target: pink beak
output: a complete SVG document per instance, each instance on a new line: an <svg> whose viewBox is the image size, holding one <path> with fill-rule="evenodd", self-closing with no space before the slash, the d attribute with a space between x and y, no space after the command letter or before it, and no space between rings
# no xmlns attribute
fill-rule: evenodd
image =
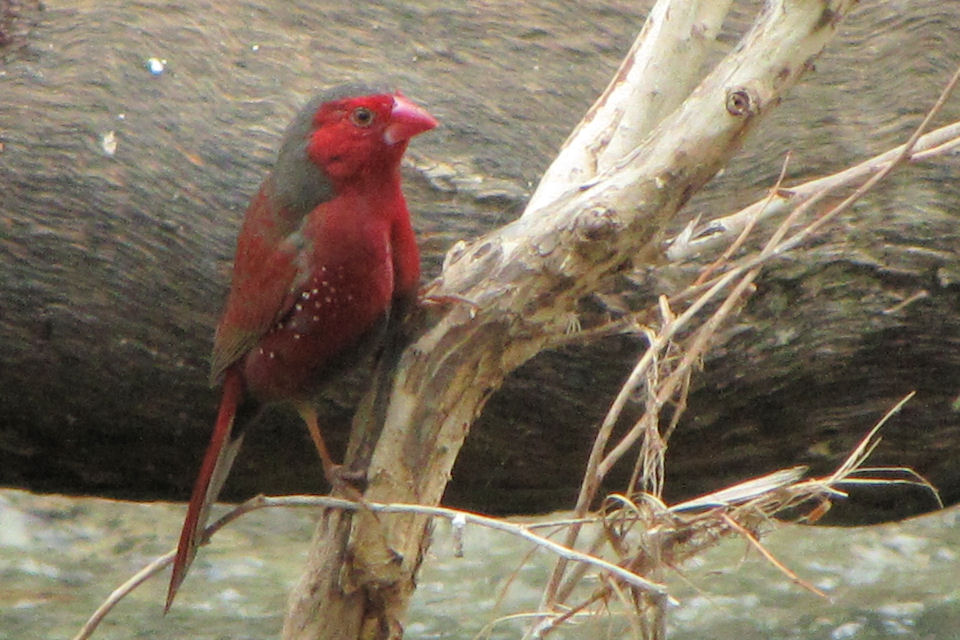
<svg viewBox="0 0 960 640"><path fill-rule="evenodd" d="M394 97L394 105L391 112L390 121L384 131L384 139L387 144L391 145L408 140L419 134L432 129L438 125L437 120L421 107L410 101L401 94L397 93Z"/></svg>

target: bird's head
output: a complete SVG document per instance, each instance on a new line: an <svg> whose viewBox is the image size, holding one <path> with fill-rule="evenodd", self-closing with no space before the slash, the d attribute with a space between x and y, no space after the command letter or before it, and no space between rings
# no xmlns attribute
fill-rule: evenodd
<svg viewBox="0 0 960 640"><path fill-rule="evenodd" d="M313 116L313 127L306 149L309 159L335 182L346 179L365 172L392 169L397 166L410 138L435 127L438 123L429 113L399 93L393 94L384 93L338 99L320 104Z"/></svg>
<svg viewBox="0 0 960 640"><path fill-rule="evenodd" d="M376 176L396 170L410 138L436 127L438 122L425 110L398 92L378 91L361 86L347 85L328 90L316 96L304 106L286 132L275 167L276 195L279 204L293 213L304 213L334 195L339 186L362 175Z"/></svg>

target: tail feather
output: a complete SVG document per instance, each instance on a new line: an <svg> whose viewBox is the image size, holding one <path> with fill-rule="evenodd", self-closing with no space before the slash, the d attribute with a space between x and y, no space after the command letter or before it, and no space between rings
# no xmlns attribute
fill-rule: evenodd
<svg viewBox="0 0 960 640"><path fill-rule="evenodd" d="M233 428L238 406L243 395L244 385L240 372L230 368L226 373L218 415L212 436L196 479L181 532L164 611L169 611L178 590L185 577L200 544L211 506L219 494L242 443L243 434L233 435Z"/></svg>

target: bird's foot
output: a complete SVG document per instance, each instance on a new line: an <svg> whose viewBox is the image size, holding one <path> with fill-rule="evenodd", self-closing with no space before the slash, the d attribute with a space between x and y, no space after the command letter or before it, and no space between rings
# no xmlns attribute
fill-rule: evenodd
<svg viewBox="0 0 960 640"><path fill-rule="evenodd" d="M361 470L349 469L345 465L337 464L324 464L324 475L331 487L331 491L340 493L352 500L357 501L362 501L362 492L366 487L366 476L365 472Z"/></svg>

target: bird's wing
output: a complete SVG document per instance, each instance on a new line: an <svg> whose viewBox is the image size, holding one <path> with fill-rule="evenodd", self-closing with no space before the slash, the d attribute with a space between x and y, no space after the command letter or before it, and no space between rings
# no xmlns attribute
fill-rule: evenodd
<svg viewBox="0 0 960 640"><path fill-rule="evenodd" d="M216 382L227 368L256 346L259 341L291 308L298 294L298 287L305 276L303 272L306 266L298 263L298 255L302 254L303 237L299 230L282 229L262 188L247 213L238 241L231 288L223 315L217 328L211 362L211 381Z"/></svg>

